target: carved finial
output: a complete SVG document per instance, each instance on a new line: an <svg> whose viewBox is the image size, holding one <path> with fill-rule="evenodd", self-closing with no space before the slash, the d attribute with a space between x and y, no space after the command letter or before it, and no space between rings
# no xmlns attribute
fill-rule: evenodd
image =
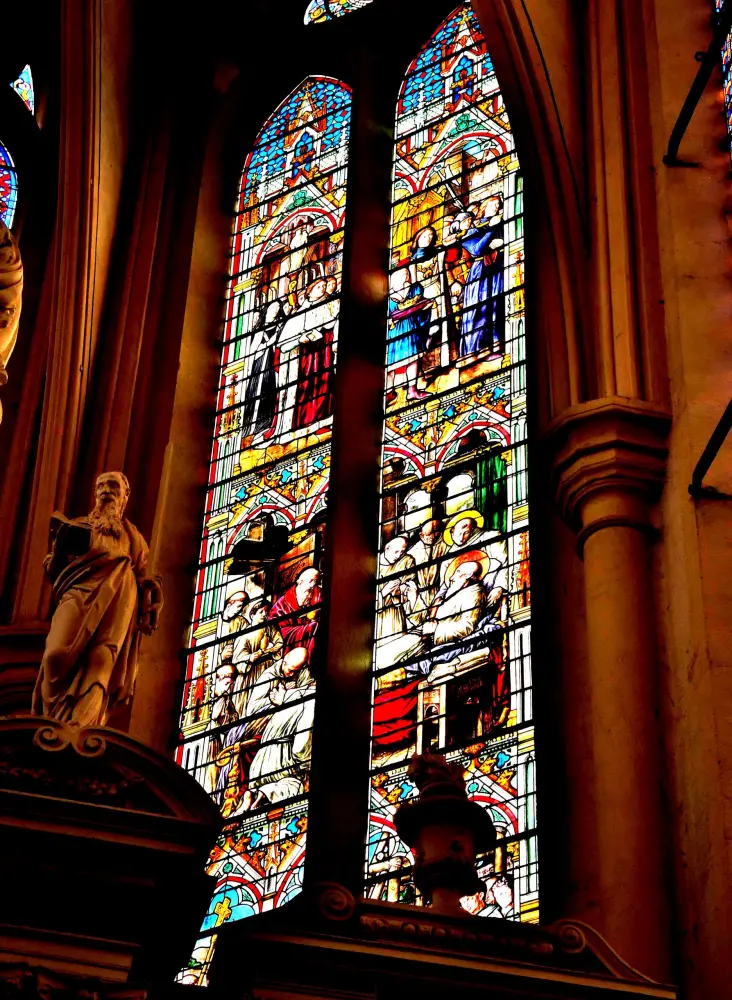
<svg viewBox="0 0 732 1000"><path fill-rule="evenodd" d="M16 343L22 300L23 276L23 267L18 246L10 230L0 220L0 386L7 382L6 365ZM2 409L0 405L0 421L2 418Z"/></svg>
<svg viewBox="0 0 732 1000"><path fill-rule="evenodd" d="M476 855L492 848L497 840L494 827L485 811L476 803L469 800L465 789L462 769L437 754L421 754L413 757L407 774L420 791L419 798L406 801L395 812L396 833L415 851L414 881L428 903L438 910L464 916L468 914L460 907L460 898L481 891L484 887L475 870Z"/></svg>
<svg viewBox="0 0 732 1000"><path fill-rule="evenodd" d="M429 753L413 755L408 769L407 776L413 782L420 792L422 797L438 794L456 795L466 799L463 770L459 765L447 762L443 756Z"/></svg>

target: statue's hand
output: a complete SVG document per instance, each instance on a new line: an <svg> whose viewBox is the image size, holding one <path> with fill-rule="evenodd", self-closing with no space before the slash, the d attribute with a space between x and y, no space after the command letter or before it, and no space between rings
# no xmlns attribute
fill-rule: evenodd
<svg viewBox="0 0 732 1000"><path fill-rule="evenodd" d="M162 588L162 579L160 575L142 579L140 583L140 609L137 626L139 631L146 635L152 635L158 626L160 613L164 603Z"/></svg>

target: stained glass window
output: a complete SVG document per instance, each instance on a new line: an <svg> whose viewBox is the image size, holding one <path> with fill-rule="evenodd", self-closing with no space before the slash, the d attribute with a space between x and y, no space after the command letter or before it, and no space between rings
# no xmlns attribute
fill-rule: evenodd
<svg viewBox="0 0 732 1000"><path fill-rule="evenodd" d="M306 10L304 20L305 24L324 22L343 15L369 5L373 0L311 0Z"/></svg>
<svg viewBox="0 0 732 1000"><path fill-rule="evenodd" d="M725 116L729 135L732 137L732 34L729 34L725 40L722 50L722 64L724 85ZM716 13L720 14L725 4L729 0L715 0L716 9Z"/></svg>
<svg viewBox="0 0 732 1000"><path fill-rule="evenodd" d="M494 70L474 13L463 5L441 25L410 66L400 94L396 118L378 573L372 721L370 815L367 855L367 896L406 904L421 902L411 876L413 857L394 829L394 809L416 791L407 777L408 761L414 752L438 751L464 767L468 795L487 809L498 833L498 848L479 862L485 891L462 901L468 912L535 922L538 918L534 738L532 720L530 629L531 604L526 457L526 395L522 181L510 126Z"/></svg>
<svg viewBox="0 0 732 1000"><path fill-rule="evenodd" d="M4 145L0 141L0 218L8 228L12 228L17 201L17 173L11 155Z"/></svg>
<svg viewBox="0 0 732 1000"><path fill-rule="evenodd" d="M311 735L315 690L312 662L317 640L330 461L332 387L336 361L351 96L348 87L330 78L310 77L284 101L261 130L243 171L236 210L225 314L217 410L187 664L177 759L219 803L224 823L209 866L217 885L190 968L180 975L183 982L203 982L213 946L212 933L220 924L279 907L300 893L306 834Z"/></svg>
<svg viewBox="0 0 732 1000"><path fill-rule="evenodd" d="M32 76L30 66L26 65L17 79L11 85L14 90L18 94L32 114L35 114L34 92Z"/></svg>

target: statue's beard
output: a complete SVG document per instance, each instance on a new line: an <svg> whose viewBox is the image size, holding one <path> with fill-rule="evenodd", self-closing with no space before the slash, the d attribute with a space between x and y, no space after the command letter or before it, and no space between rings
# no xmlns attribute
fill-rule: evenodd
<svg viewBox="0 0 732 1000"><path fill-rule="evenodd" d="M102 505L97 504L90 514L90 520L92 529L104 535L108 535L118 539L122 536L123 528L122 519L120 510L116 503L110 502Z"/></svg>

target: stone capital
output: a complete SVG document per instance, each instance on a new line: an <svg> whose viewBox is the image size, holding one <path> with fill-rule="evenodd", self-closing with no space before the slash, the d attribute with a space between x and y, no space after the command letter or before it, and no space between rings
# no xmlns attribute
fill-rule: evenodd
<svg viewBox="0 0 732 1000"><path fill-rule="evenodd" d="M623 397L609 397L580 404L567 410L549 426L545 438L553 449L552 482L561 516L578 534L578 544L581 550L587 537L605 526L624 526L650 531L650 506L660 491L666 475L667 437L671 419L667 410L649 402Z"/></svg>

